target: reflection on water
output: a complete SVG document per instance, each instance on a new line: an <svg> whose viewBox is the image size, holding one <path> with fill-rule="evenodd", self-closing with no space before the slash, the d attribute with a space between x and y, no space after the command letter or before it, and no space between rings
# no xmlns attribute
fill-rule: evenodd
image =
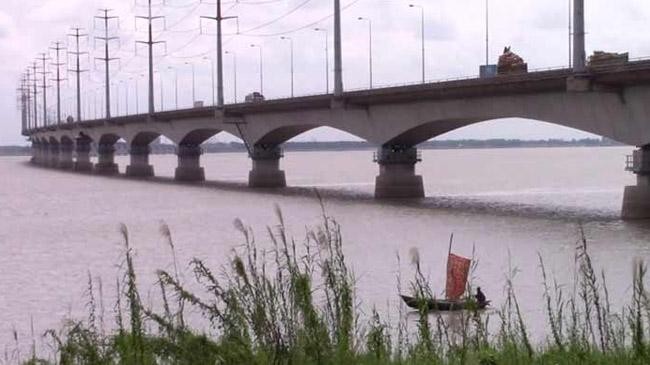
<svg viewBox="0 0 650 365"><path fill-rule="evenodd" d="M618 219L624 185L634 184L634 176L623 171L624 156L631 148L533 149L424 151L418 171L424 178L428 198L418 202L377 202L372 197L377 166L372 163L372 152L291 152L282 162L290 188L273 191L252 191L245 186L250 163L244 154L204 155L202 160L209 182L197 186L176 184L171 180L176 162L175 156L151 156L158 178L148 181L91 176L34 168L24 163L25 158L0 158L3 182L0 186L0 292L20 294L0 296L0 343L9 342L12 325L27 339L31 316L39 330L60 325L60 319L69 313L82 317L84 309L83 291L88 271L104 279L107 307L112 307L113 283L120 254L119 222L124 222L130 229L144 292L156 290L153 271L171 261L158 231L160 219L170 225L181 262L198 256L214 266L224 263L231 249L243 241L231 223L237 216L253 227L259 243L267 243L265 227L276 223L273 206L279 203L291 232L298 240L304 236L304 227L318 224L321 210L311 187L320 187L328 211L342 225L346 252L358 280L358 294L366 307L398 308L396 281L399 272L406 282L414 270L403 262L399 267L396 255L406 256L411 247L419 248L423 269L437 294L444 288L444 268L449 235L454 233L454 251L469 257L475 249L479 264L475 279L498 308L504 302L504 282L510 264L520 270L513 280L531 331L541 333L545 326L537 252L544 256L549 274L568 284L573 276L573 258L579 223L584 225L595 264L606 272L614 305L619 305L631 297L632 262L635 257L648 258L650 229L645 222L626 223ZM128 157L117 158L123 172Z"/></svg>

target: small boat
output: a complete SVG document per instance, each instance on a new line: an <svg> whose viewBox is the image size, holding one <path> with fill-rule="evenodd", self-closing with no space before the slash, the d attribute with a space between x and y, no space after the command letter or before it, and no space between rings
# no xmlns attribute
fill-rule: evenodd
<svg viewBox="0 0 650 365"><path fill-rule="evenodd" d="M471 310L481 310L486 308L491 303L485 297L478 287L479 301L472 297L468 297L465 293L467 289L467 282L472 260L452 253L452 245L453 235L451 236L447 261L445 299L438 299L432 298L426 299L425 303L429 311L448 311ZM410 296L400 295L408 307L416 309L420 309L421 302L417 299ZM418 261L417 266L418 273L420 269Z"/></svg>
<svg viewBox="0 0 650 365"><path fill-rule="evenodd" d="M479 303L474 300L469 299L465 300L449 300L429 299L425 301L429 311L448 311L471 310L482 310L490 305L490 301ZM401 297L407 306L416 309L420 309L419 304L417 299L409 296L401 295Z"/></svg>

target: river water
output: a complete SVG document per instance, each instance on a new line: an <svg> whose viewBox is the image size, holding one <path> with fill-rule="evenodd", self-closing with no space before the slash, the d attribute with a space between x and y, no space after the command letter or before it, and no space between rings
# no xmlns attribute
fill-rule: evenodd
<svg viewBox="0 0 650 365"><path fill-rule="evenodd" d="M539 336L545 329L538 253L544 257L549 275L570 282L579 223L584 226L596 267L606 271L611 296L617 306L631 297L632 264L635 257L650 258L650 226L642 222L623 222L618 218L624 185L634 184L634 176L623 171L624 156L633 150L628 147L578 148L447 150L423 151L423 162L418 165L418 173L424 177L427 199L420 202L379 202L371 199L377 167L372 161L372 151L340 152L288 152L282 163L290 187L280 191L251 191L245 185L250 164L245 154L214 154L201 157L209 183L196 186L176 184L170 181L176 162L175 156L151 156L159 179L144 181L84 175L31 167L25 158L0 158L0 344L13 349L13 327L19 335L19 348L31 343L30 322L33 318L36 335L48 328L59 328L65 316L83 317L85 313L85 290L88 274L103 278L107 317L112 318L114 285L122 250L118 224L128 225L144 292L155 294L154 269L169 268L170 254L158 230L162 219L170 225L180 260L185 263L192 257L202 258L215 267L224 263L231 249L244 241L231 222L238 217L253 228L261 245L267 243L265 227L276 223L274 204L280 205L291 233L301 241L306 227L320 223L320 208L310 187L318 187L324 196L326 209L342 226L347 256L358 278L358 294L365 308L397 306L396 274L401 271L404 282L414 273L407 260L411 247L419 250L423 269L438 294L444 289L445 263L449 237L453 232L455 253L470 256L474 248L479 262L475 280L498 307L503 303L505 278L510 265L519 269L514 281L530 330ZM126 157L117 157L122 172L128 161ZM401 269L397 263L397 253L402 257Z"/></svg>

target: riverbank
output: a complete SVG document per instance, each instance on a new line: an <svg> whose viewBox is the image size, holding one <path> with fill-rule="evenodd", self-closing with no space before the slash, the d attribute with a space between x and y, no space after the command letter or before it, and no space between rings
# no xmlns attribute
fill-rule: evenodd
<svg viewBox="0 0 650 365"><path fill-rule="evenodd" d="M586 138L582 139L564 140L559 139L537 140L497 139L477 140L473 139L461 140L440 140L428 141L418 145L419 149L431 150L460 149L528 148L581 147L611 147L624 145L605 138ZM285 151L352 151L373 150L377 147L363 141L340 141L322 142L288 142L282 145ZM239 152L246 152L245 144L238 142L230 143L206 143L202 145L204 153ZM0 146L0 156L31 156L31 148L27 146ZM152 143L151 148L151 154L176 154L175 144ZM119 141L116 145L116 155L128 155L128 145Z"/></svg>
<svg viewBox="0 0 650 365"><path fill-rule="evenodd" d="M210 267L204 259L191 259L186 273L176 258L176 244L167 223L160 224L161 246L167 249L172 261L156 273L159 285L156 294L142 292L129 232L126 226L121 226L122 256L117 282L118 293L116 303L103 303L102 282L88 275L85 301L88 311L86 319L69 318L63 328L50 330L43 334L53 349L51 354L32 353L26 364L215 364L585 364L647 364L650 360L650 303L646 288L647 266L642 262L635 262L632 295L620 311L612 308L605 276L593 263L584 233L575 247L575 278L572 288L555 285L553 278L548 277L541 255L539 261L543 297L537 299L547 318L545 340L538 343L532 339L514 285L517 270L511 267L504 288L505 298L489 312L467 311L448 316L421 310L410 312L401 304L394 316L383 316L374 308L366 308L357 298L356 278L344 255L344 241L339 223L323 211L321 224L308 230L303 242L290 237L281 210L276 209L276 224L268 227L268 236L256 240L250 227L235 219L235 227L241 234L241 243L223 267ZM413 276L408 278L397 276L395 292L386 294L408 293L420 298L431 296L433 292L416 251L412 251L409 264L396 259L396 266L411 265ZM115 309L113 318L105 317L105 307Z"/></svg>

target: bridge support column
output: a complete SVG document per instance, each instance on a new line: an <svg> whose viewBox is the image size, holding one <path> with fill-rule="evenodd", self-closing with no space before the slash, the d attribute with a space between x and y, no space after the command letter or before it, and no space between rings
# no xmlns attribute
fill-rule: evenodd
<svg viewBox="0 0 650 365"><path fill-rule="evenodd" d="M74 145L71 143L61 143L60 148L58 162L58 168L63 169L72 169L74 166L73 155Z"/></svg>
<svg viewBox="0 0 650 365"><path fill-rule="evenodd" d="M415 166L417 162L421 161L417 149L413 147L393 146L382 146L375 156L375 160L379 165L380 174L376 177L375 188L375 198L382 199L423 198L424 194L423 180L421 176L415 174Z"/></svg>
<svg viewBox="0 0 650 365"><path fill-rule="evenodd" d="M621 214L623 219L643 219L650 218L650 145L646 145L635 151L632 156L628 157L626 169L636 174L637 180L636 185L625 187Z"/></svg>
<svg viewBox="0 0 650 365"><path fill-rule="evenodd" d="M74 170L80 172L91 172L93 169L93 165L90 159L91 144L91 140L87 138L80 137L76 139L76 149L75 147L76 155L76 159L74 163Z"/></svg>
<svg viewBox="0 0 650 365"><path fill-rule="evenodd" d="M36 165L40 164L41 155L42 151L42 145L39 143L32 142L31 150L32 156L30 160L31 163Z"/></svg>
<svg viewBox="0 0 650 365"><path fill-rule="evenodd" d="M205 181L205 175L204 170L200 165L200 157L202 153L201 147L197 145L179 145L177 153L178 159L178 166L175 171L175 180L185 182L198 182Z"/></svg>
<svg viewBox="0 0 650 365"><path fill-rule="evenodd" d="M127 166L126 171L126 175L130 177L145 178L154 176L154 171L153 166L149 164L149 156L151 149L149 145L142 146L131 146L130 151L130 165Z"/></svg>
<svg viewBox="0 0 650 365"><path fill-rule="evenodd" d="M59 160L60 146L58 143L50 143L49 145L49 149L47 165L48 167L57 168L59 164Z"/></svg>
<svg viewBox="0 0 650 365"><path fill-rule="evenodd" d="M249 187L258 188L279 188L286 187L286 179L284 171L280 170L280 160L283 156L282 149L278 146L272 146L255 145L253 149L251 158L253 162L252 170L249 173Z"/></svg>
<svg viewBox="0 0 650 365"><path fill-rule="evenodd" d="M119 173L118 165L114 163L114 158L115 148L113 144L99 144L97 148L98 157L98 161L94 167L97 174L106 175L114 175Z"/></svg>

